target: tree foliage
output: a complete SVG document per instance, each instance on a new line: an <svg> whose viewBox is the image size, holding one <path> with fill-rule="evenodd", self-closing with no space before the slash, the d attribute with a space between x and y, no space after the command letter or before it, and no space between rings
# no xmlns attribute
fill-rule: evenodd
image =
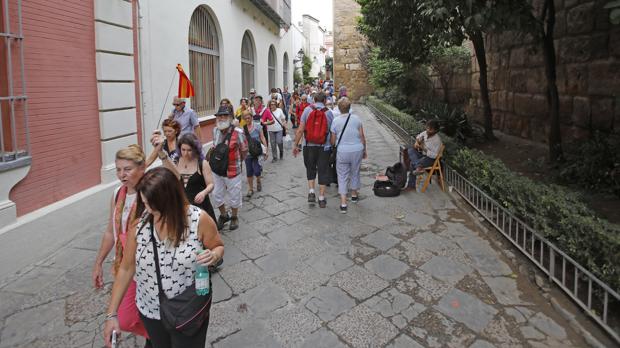
<svg viewBox="0 0 620 348"><path fill-rule="evenodd" d="M307 80L309 77L310 79L310 72L312 68L312 60L308 56L304 54L302 60L302 75L304 80Z"/></svg>
<svg viewBox="0 0 620 348"><path fill-rule="evenodd" d="M361 6L362 16L358 23L358 28L371 42L385 50L385 53L398 59L402 62L417 63L427 62L432 47L451 45L460 45L467 36L472 41L480 69L480 81L481 97L484 109L485 133L488 138L492 138L492 114L488 89L486 53L484 43L484 34L521 26L530 19L529 4L525 1L501 0L423 0L398 1L387 0L356 0Z"/></svg>
<svg viewBox="0 0 620 348"><path fill-rule="evenodd" d="M401 62L394 58L381 58L381 48L372 48L370 54L370 59L368 60L368 64L370 71L370 82L373 87L378 88L385 88L395 83L397 83L404 73L404 66Z"/></svg>
<svg viewBox="0 0 620 348"><path fill-rule="evenodd" d="M420 7L421 1L357 0L361 7L361 16L358 21L358 30L362 33L376 46L381 48L384 55L397 59L402 62L406 62L411 65L426 63L431 47L446 43L460 44L464 38L464 34L454 36L448 35L444 29L435 30L435 24L430 17L422 15ZM459 33L459 28L455 27L448 33Z"/></svg>
<svg viewBox="0 0 620 348"><path fill-rule="evenodd" d="M444 102L449 104L449 87L453 77L456 73L464 71L471 64L471 58L469 50L462 46L437 46L430 49L429 65L434 72L438 75L444 94Z"/></svg>
<svg viewBox="0 0 620 348"><path fill-rule="evenodd" d="M333 75L333 57L329 56L326 56L325 61L325 68L326 72L330 72L332 77Z"/></svg>
<svg viewBox="0 0 620 348"><path fill-rule="evenodd" d="M430 97L432 90L432 85L428 73L428 68L424 65L420 65L413 67L403 63L394 58L384 57L380 48L375 47L370 50L366 64L369 72L369 80L377 93L394 105L403 108L408 108L416 104L418 100L410 100L409 96L414 95L420 98Z"/></svg>
<svg viewBox="0 0 620 348"><path fill-rule="evenodd" d="M297 69L295 69L293 74L294 82L297 86L297 84L301 84L303 82L303 78L301 72Z"/></svg>

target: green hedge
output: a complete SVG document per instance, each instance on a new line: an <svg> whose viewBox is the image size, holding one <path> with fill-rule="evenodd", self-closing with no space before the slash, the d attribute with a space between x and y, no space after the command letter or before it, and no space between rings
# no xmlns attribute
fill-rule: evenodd
<svg viewBox="0 0 620 348"><path fill-rule="evenodd" d="M446 161L457 171L530 226L614 289L620 289L620 226L608 222L596 217L595 213L580 200L578 194L563 187L533 181L510 170L500 161L479 151L466 148L447 137L442 135L442 139L447 145ZM371 97L368 102L399 124L412 135L417 134L424 127L412 125L416 122L410 115L401 112L379 100Z"/></svg>
<svg viewBox="0 0 620 348"><path fill-rule="evenodd" d="M390 104L386 103L374 96L367 97L366 103L374 107L384 114L392 119L411 135L414 136L425 130L425 125L411 115L400 111ZM452 138L442 133L441 136L443 143L447 146L444 155L445 158L452 157L449 155L455 153L463 146Z"/></svg>

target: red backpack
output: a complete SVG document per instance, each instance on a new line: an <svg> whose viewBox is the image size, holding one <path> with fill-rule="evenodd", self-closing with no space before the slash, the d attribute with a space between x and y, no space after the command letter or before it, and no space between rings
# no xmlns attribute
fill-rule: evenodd
<svg viewBox="0 0 620 348"><path fill-rule="evenodd" d="M328 109L324 107L323 109L318 109L311 105L312 110L309 115L307 119L304 132L305 140L310 143L317 144L323 144L326 142L326 138L328 131L328 122L326 112Z"/></svg>

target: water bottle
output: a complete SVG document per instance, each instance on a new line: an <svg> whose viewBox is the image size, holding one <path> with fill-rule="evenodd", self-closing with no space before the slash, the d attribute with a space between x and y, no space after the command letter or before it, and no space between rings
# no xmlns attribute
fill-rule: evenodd
<svg viewBox="0 0 620 348"><path fill-rule="evenodd" d="M204 296L209 294L210 290L210 276L209 271L207 266L199 265L201 264L196 263L195 276L195 286L197 295ZM203 252L205 251L200 251L199 254Z"/></svg>

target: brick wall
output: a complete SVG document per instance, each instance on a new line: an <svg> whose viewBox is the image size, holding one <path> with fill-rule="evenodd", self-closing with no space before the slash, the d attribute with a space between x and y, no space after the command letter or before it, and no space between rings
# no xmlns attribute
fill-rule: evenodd
<svg viewBox="0 0 620 348"><path fill-rule="evenodd" d="M556 30L557 82L560 98L560 108L563 142L587 137L595 130L609 133L620 134L620 40L620 27L609 24L609 11L602 8L607 1L595 0L556 0L557 16ZM493 127L506 133L543 142L547 142L548 126L548 117L543 59L539 44L534 45L530 39L506 33L499 35L491 35L486 38L487 58L489 66L488 77L490 96L494 116ZM453 88L462 92L468 89L462 87L469 77L469 90L471 97L466 109L475 120L482 121L482 106L478 81L479 75L478 67L473 56L471 76L455 79Z"/></svg>
<svg viewBox="0 0 620 348"><path fill-rule="evenodd" d="M24 48L31 146L32 166L28 176L11 190L10 199L16 203L18 215L23 215L100 183L101 153L99 141L99 125L95 63L94 11L93 1L71 0L31 0L22 2L22 13L24 29Z"/></svg>
<svg viewBox="0 0 620 348"><path fill-rule="evenodd" d="M369 83L368 73L361 64L359 55L365 49L366 41L364 37L356 31L356 27L357 23L355 18L359 15L360 7L354 0L339 0L333 2L334 14L334 80L336 84L336 90L343 84L347 87L347 91L350 98L355 101L364 96L371 95L372 89Z"/></svg>

